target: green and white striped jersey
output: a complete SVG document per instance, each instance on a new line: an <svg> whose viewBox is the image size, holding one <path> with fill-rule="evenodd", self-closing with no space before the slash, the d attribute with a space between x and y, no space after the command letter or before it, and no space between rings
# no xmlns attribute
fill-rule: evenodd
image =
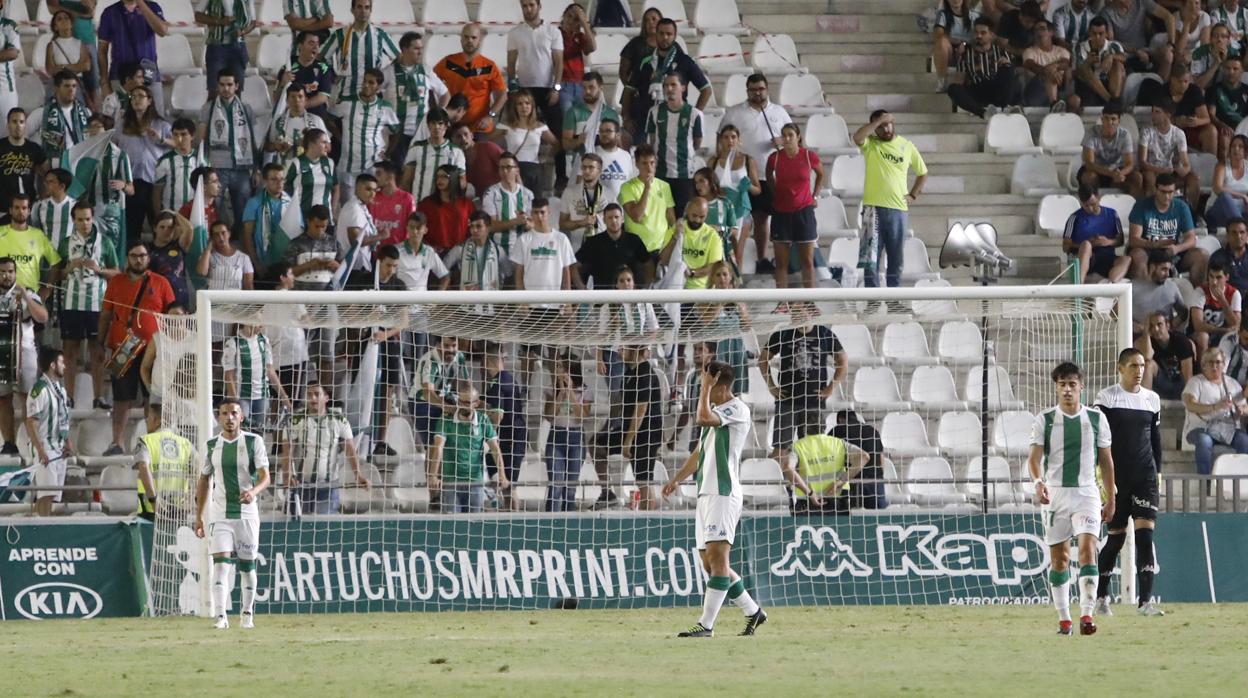
<svg viewBox="0 0 1248 698"><path fill-rule="evenodd" d="M322 205L332 208L332 191L337 182L336 169L334 163L327 155L314 162L308 159L304 154L291 161L287 170L285 189L292 197L296 195L295 186L299 187L298 193L301 211L306 215L313 205Z"/></svg>
<svg viewBox="0 0 1248 698"><path fill-rule="evenodd" d="M54 249L60 249L62 241L70 235L72 228L72 208L76 202L74 198L67 196L59 203L50 198L41 199L34 204L31 213L31 224L44 231Z"/></svg>
<svg viewBox="0 0 1248 698"><path fill-rule="evenodd" d="M240 33L255 17L255 4L244 0L194 0L193 10L213 18L232 18L232 23L222 26L209 25L204 28L204 36L206 45L230 45L239 43L242 39Z"/></svg>
<svg viewBox="0 0 1248 698"><path fill-rule="evenodd" d="M665 102L654 105L646 117L645 133L654 143L658 155L657 164L657 176L664 179L690 179L695 171L696 150L694 140L703 137L703 116L701 111L685 102L679 110L671 110Z"/></svg>
<svg viewBox="0 0 1248 698"><path fill-rule="evenodd" d="M426 140L414 142L410 145L405 158L405 165L413 168L412 193L417 203L434 192L434 181L437 168L446 164L454 165L462 171L466 169L466 161L463 151L448 140L444 140L441 144L433 144Z"/></svg>
<svg viewBox="0 0 1248 698"><path fill-rule="evenodd" d="M37 438L49 456L63 452L67 442L70 429L70 409L67 396L63 385L44 374L36 381L27 398L26 414L35 420L38 428Z"/></svg>
<svg viewBox="0 0 1248 698"><path fill-rule="evenodd" d="M1096 487L1097 448L1110 448L1111 438L1109 425L1103 414L1096 409L1081 405L1077 413L1073 416L1065 414L1059 407L1050 408L1040 413L1033 424L1030 444L1043 446L1042 477L1050 487Z"/></svg>
<svg viewBox="0 0 1248 698"><path fill-rule="evenodd" d="M458 381L467 381L470 377L465 355L458 351L450 361L443 361L439 350L435 348L426 353L417 364L412 387L413 396L428 401L428 397L424 395L424 385L427 383L433 386L433 390L443 399L447 399L456 391Z"/></svg>
<svg viewBox="0 0 1248 698"><path fill-rule="evenodd" d="M699 439L699 459L696 477L698 495L715 495L728 496L740 499L742 495L740 476L741 458L751 425L751 410L738 396L711 409L721 419L721 425L714 427L702 427Z"/></svg>
<svg viewBox="0 0 1248 698"><path fill-rule="evenodd" d="M200 473L213 479L209 503L208 523L223 520L235 520L243 518L259 519L258 504L255 500L245 504L241 502L241 493L254 485L259 471L269 469L267 449L261 436L241 429L236 439L230 440L221 435L210 438L206 445L206 454Z"/></svg>
<svg viewBox="0 0 1248 698"><path fill-rule="evenodd" d="M191 184L191 173L197 168L209 164L201 155L201 151L197 148L185 155L172 149L161 155L157 160L155 172L156 183L162 185L160 205L162 209L179 211L183 205L194 198L194 188Z"/></svg>
<svg viewBox="0 0 1248 698"><path fill-rule="evenodd" d="M435 101L448 93L448 89L441 79L429 68L419 63L409 66L404 66L396 59L386 71L385 97L393 105L401 126L401 133L417 140L428 138L426 116L429 108Z"/></svg>
<svg viewBox="0 0 1248 698"><path fill-rule="evenodd" d="M225 372L234 371L234 378L239 390L239 399L252 400L264 398L268 393L269 381L267 369L273 365L272 354L268 340L262 332L248 337L240 334L225 340L221 356L222 368Z"/></svg>
<svg viewBox="0 0 1248 698"><path fill-rule="evenodd" d="M513 192L505 189L501 182L488 188L481 198L481 209L490 215L493 221L502 221L514 219L517 215L531 211L534 194L521 184ZM509 257L512 245L512 241L524 233L525 229L523 225L501 232L496 239L505 256Z"/></svg>
<svg viewBox="0 0 1248 698"><path fill-rule="evenodd" d="M354 437L350 425L343 414L328 413L323 415L301 414L293 416L287 431L287 438L291 452L291 471L304 483L332 482L337 481L340 446Z"/></svg>
<svg viewBox="0 0 1248 698"><path fill-rule="evenodd" d="M319 116L306 112L298 116L291 115L288 110L274 117L266 137L268 142L275 142L280 138L291 144L291 148L282 153L273 153L276 162L285 168L289 168L289 163L303 154L303 138L305 131L315 128L328 133L325 123Z"/></svg>
<svg viewBox="0 0 1248 698"><path fill-rule="evenodd" d="M326 16L332 13L329 0L283 0L283 16L292 15L302 19L311 19ZM335 18L336 21L347 21L346 17Z"/></svg>
<svg viewBox="0 0 1248 698"><path fill-rule="evenodd" d="M115 144L109 144L97 170L95 176L88 189L90 196L89 200L95 208L96 217L100 216L109 202L114 200L123 211L126 207L127 197L124 190L112 190L109 186L109 180L119 180L128 184L133 182L132 169L128 154Z"/></svg>
<svg viewBox="0 0 1248 698"><path fill-rule="evenodd" d="M93 224L91 234L84 238L75 231L63 240L57 251L68 269L75 260L88 259L94 260L101 269L121 269L121 264L115 247L101 232L97 225ZM64 289L64 310L100 313L108 281L97 272L85 267L79 267L68 272Z"/></svg>
<svg viewBox="0 0 1248 698"><path fill-rule="evenodd" d="M343 127L343 136L342 150L338 166L340 171L351 174L359 174L369 171L377 161L384 159L388 133L395 131L400 122L391 104L377 97L368 103L358 97L341 101L333 107L333 113L341 118Z"/></svg>
<svg viewBox="0 0 1248 698"><path fill-rule="evenodd" d="M0 19L0 51L12 48L21 51L21 44L16 23L10 19L5 17ZM0 93L17 93L16 71L18 64L16 60L0 62Z"/></svg>
<svg viewBox="0 0 1248 698"><path fill-rule="evenodd" d="M398 56L398 48L388 34L380 27L371 24L359 33L351 26L340 27L332 32L322 48L322 57L329 62L336 75L339 101L355 97L362 83L364 71L369 68L384 68Z"/></svg>

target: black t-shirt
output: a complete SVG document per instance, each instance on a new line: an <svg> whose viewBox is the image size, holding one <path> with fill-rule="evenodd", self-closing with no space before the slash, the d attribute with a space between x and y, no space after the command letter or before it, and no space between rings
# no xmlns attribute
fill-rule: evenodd
<svg viewBox="0 0 1248 698"><path fill-rule="evenodd" d="M646 411L634 440L634 449L655 448L661 443L663 422L661 389L659 380L649 361L643 361L635 366L626 367L622 391L623 409L623 429L625 433L630 429L635 407L640 404L647 405Z"/></svg>
<svg viewBox="0 0 1248 698"><path fill-rule="evenodd" d="M1001 17L996 31L997 36L1007 39L1011 48L1022 50L1032 45L1032 31L1023 26L1020 11L1014 10L1004 13Z"/></svg>
<svg viewBox="0 0 1248 698"><path fill-rule="evenodd" d="M825 326L815 324L804 332L799 328L790 328L773 333L768 339L766 350L769 354L780 358L779 386L784 397L807 396L814 395L828 383L828 361L832 356L843 352L842 346L833 332Z"/></svg>
<svg viewBox="0 0 1248 698"><path fill-rule="evenodd" d="M635 234L623 231L617 240L613 240L608 233L602 232L586 238L576 254L577 261L582 265L582 278L587 284L592 277L594 289L599 290L613 289L618 268L624 264L632 269L637 286L642 286L645 281L640 275L650 255L643 241Z"/></svg>
<svg viewBox="0 0 1248 698"><path fill-rule="evenodd" d="M1203 90L1197 84L1193 83L1188 86L1181 99L1175 102L1175 117L1188 117L1195 116L1197 109L1205 103ZM1137 102L1142 106L1152 106L1158 103L1164 98L1170 99L1170 91L1168 83L1158 82L1154 80L1146 80L1141 87Z"/></svg>
<svg viewBox="0 0 1248 698"><path fill-rule="evenodd" d="M13 195L22 191L30 195L32 203L38 199L35 180L35 169L46 161L46 155L42 147L28 140L20 146L14 146L7 137L0 139L0 210L7 214Z"/></svg>
<svg viewBox="0 0 1248 698"><path fill-rule="evenodd" d="M1154 351L1154 358L1160 369L1172 380L1182 379L1181 366L1182 361L1186 359L1194 359L1194 348L1190 339L1171 332L1168 344L1160 344L1157 339L1151 339Z"/></svg>
<svg viewBox="0 0 1248 698"><path fill-rule="evenodd" d="M878 459L882 456L883 448L882 441L878 431L871 425L859 422L848 424L839 424L833 427L827 434L843 440L848 444L856 447L867 453L870 457L866 467L870 468L882 465Z"/></svg>
<svg viewBox="0 0 1248 698"><path fill-rule="evenodd" d="M620 56L621 62L628 60L632 74L635 74L643 57L644 57L655 49L648 45L644 37L638 35L629 40L621 51ZM631 76L625 76L626 79Z"/></svg>

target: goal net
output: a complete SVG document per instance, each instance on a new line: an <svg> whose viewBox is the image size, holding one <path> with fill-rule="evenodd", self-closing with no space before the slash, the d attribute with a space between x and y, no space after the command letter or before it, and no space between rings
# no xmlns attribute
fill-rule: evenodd
<svg viewBox="0 0 1248 698"><path fill-rule="evenodd" d="M1074 360L1083 368L1086 404L1115 379L1115 355L1130 342L1130 288L1122 285L972 288L933 286L902 289L531 292L200 292L195 316L162 317L155 371L162 390L162 425L195 441L199 468L205 440L219 430L214 406L226 397L242 400L246 429L264 437L273 482L260 498L257 613L343 612L568 607L697 606L706 582L695 546L696 475L665 498L660 490L710 434L695 425L700 368L713 360L733 368L733 389L751 414L739 473L744 505L731 560L756 599L771 605L855 604L1046 603L1047 556L1025 460L1035 414L1056 402L1050 371L1059 361ZM208 614L210 571L206 542L193 533L196 470L162 480L151 573L152 607L157 614ZM825 493L818 503L793 490L786 472L790 467Z"/></svg>

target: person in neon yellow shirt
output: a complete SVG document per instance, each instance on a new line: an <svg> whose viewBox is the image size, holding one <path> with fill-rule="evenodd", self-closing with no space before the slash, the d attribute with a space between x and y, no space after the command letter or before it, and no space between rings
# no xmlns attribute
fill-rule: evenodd
<svg viewBox="0 0 1248 698"><path fill-rule="evenodd" d="M899 286L904 257L904 241L908 225L907 215L908 205L917 199L927 179L927 168L916 146L909 140L896 134L893 116L883 109L872 112L869 122L855 132L853 139L866 160L863 202L864 208L864 229L862 246L869 261L865 266L865 286L878 287L877 263L881 249L886 250L888 258L886 281L889 287ZM908 173L912 169L916 176L913 185L907 188Z"/></svg>
<svg viewBox="0 0 1248 698"><path fill-rule="evenodd" d="M715 263L724 259L724 245L717 229L704 223L708 215L709 205L704 197L696 196L686 206L684 218L677 222L674 234L664 248L660 258L664 265L668 264L675 249L679 244L685 267L685 289L707 289L710 273Z"/></svg>
<svg viewBox="0 0 1248 698"><path fill-rule="evenodd" d="M625 210L625 230L639 236L651 253L658 253L667 241L675 222L674 202L669 185L656 177L657 167L657 154L653 147L647 144L636 146L634 158L638 173L637 177L624 183L621 187L618 201Z"/></svg>
<svg viewBox="0 0 1248 698"><path fill-rule="evenodd" d="M0 257L10 257L15 261L17 268L17 282L31 291L39 292L41 262L46 261L49 269L61 262L61 257L53 247L43 231L30 225L31 197L25 193L13 194L9 210L10 216L10 223L0 227Z"/></svg>

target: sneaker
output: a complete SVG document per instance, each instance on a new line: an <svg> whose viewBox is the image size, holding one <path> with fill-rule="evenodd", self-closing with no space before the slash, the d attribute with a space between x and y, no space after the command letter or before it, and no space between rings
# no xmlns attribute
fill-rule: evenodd
<svg viewBox="0 0 1248 698"><path fill-rule="evenodd" d="M229 629L229 624L228 619L225 615L221 615L216 618L214 625L214 629L220 630Z"/></svg>
<svg viewBox="0 0 1248 698"><path fill-rule="evenodd" d="M607 509L618 504L618 498L613 491L608 490L603 491L594 503L589 507L593 511L598 511Z"/></svg>
<svg viewBox="0 0 1248 698"><path fill-rule="evenodd" d="M1108 597L1101 597L1096 600L1094 610L1094 614L1098 616L1107 617L1112 617L1113 613L1109 601Z"/></svg>
<svg viewBox="0 0 1248 698"><path fill-rule="evenodd" d="M1137 613L1142 616L1151 617L1160 617L1165 615L1165 612L1159 608L1155 602L1150 601L1138 607Z"/></svg>
<svg viewBox="0 0 1248 698"><path fill-rule="evenodd" d="M678 633L678 637L683 638L696 638L713 637L713 630L706 628L699 622L690 628L689 630Z"/></svg>
<svg viewBox="0 0 1248 698"><path fill-rule="evenodd" d="M1059 99L1053 103L1050 108L1050 113L1054 113L1058 114L1065 113L1067 109L1067 105L1064 99Z"/></svg>
<svg viewBox="0 0 1248 698"><path fill-rule="evenodd" d="M1071 621L1060 621L1059 626L1058 635L1069 636L1073 636L1073 630Z"/></svg>
<svg viewBox="0 0 1248 698"><path fill-rule="evenodd" d="M5 442L0 448L0 456L16 456L20 455L19 449L15 443L9 442Z"/></svg>
<svg viewBox="0 0 1248 698"><path fill-rule="evenodd" d="M113 443L103 452L102 456L106 457L119 456L123 455L124 451L120 445Z"/></svg>
<svg viewBox="0 0 1248 698"><path fill-rule="evenodd" d="M1020 115L1024 114L1024 108L1020 105L1012 105L1005 108L1005 113L1010 114L1015 114Z"/></svg>
<svg viewBox="0 0 1248 698"><path fill-rule="evenodd" d="M742 636L752 636L756 633L757 628L766 622L768 618L767 614L761 608L752 615L747 617L745 626L743 630L740 634Z"/></svg>
<svg viewBox="0 0 1248 698"><path fill-rule="evenodd" d="M245 612L241 614L240 620L241 620L240 624L242 629L254 629L254 614Z"/></svg>
<svg viewBox="0 0 1248 698"><path fill-rule="evenodd" d="M398 452L386 443L378 443L374 448L372 453L374 456L395 457L399 456Z"/></svg>
<svg viewBox="0 0 1248 698"><path fill-rule="evenodd" d="M773 262L767 259L761 259L756 262L755 274L772 274L775 272L776 268Z"/></svg>
<svg viewBox="0 0 1248 698"><path fill-rule="evenodd" d="M108 411L112 409L112 404L106 400L102 398L97 398L92 402L93 409Z"/></svg>
<svg viewBox="0 0 1248 698"><path fill-rule="evenodd" d="M1082 616L1080 622L1080 635L1094 635L1097 631L1097 627L1093 620L1093 616Z"/></svg>
<svg viewBox="0 0 1248 698"><path fill-rule="evenodd" d="M983 118L986 120L990 120L994 116L1003 112L1000 108L995 105L989 105L984 109Z"/></svg>
<svg viewBox="0 0 1248 698"><path fill-rule="evenodd" d="M948 90L947 80L943 78L937 78L936 83L936 87L935 91L938 93L944 93Z"/></svg>

